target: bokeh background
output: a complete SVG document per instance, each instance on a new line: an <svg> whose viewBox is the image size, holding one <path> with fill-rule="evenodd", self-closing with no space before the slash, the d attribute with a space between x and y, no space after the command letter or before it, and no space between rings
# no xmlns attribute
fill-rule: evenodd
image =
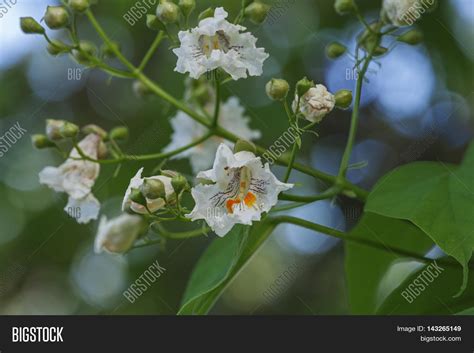
<svg viewBox="0 0 474 353"><path fill-rule="evenodd" d="M124 256L94 255L93 244L97 223L79 225L64 212L66 197L38 184L38 173L44 166L61 164L61 157L53 151L37 151L31 145L28 134L43 133L46 118L68 119L79 125L94 123L107 128L123 124L130 128L131 136L123 150L135 154L156 152L169 143L171 131L168 121L175 113L174 109L158 98L140 99L134 95L130 81L110 78L98 70L85 70L77 79L70 79L69 73L80 66L67 56L53 57L46 52L43 37L23 34L19 28L19 16L32 16L40 20L47 5L57 4L51 0L17 0L0 19L0 136L17 122L29 132L0 157L0 314L175 314L193 266L214 235L137 249ZM434 12L424 17L417 25L425 34L425 44L415 47L397 44L390 55L373 64L363 94L360 126L352 162L367 162L366 168L349 171L350 180L368 189L385 173L398 165L421 159L459 162L473 133L474 2L470 0L442 0ZM226 292L212 311L216 314L350 314L344 270L344 253L341 243L329 237L291 226L280 226ZM265 63L263 76L226 84L224 96L236 95L245 107L252 126L264 132L260 144L269 146L287 126L287 119L280 106L269 101L263 86L271 77L284 77L293 84L305 75L335 91L342 88L353 89L356 78L350 56L332 62L324 57L324 48L330 42L337 39L353 49L355 37L361 28L353 18L337 16L328 0L280 1L285 10L275 21L258 26L245 23L271 55ZM126 56L137 64L156 35L146 28L144 17L131 27L122 17L136 1L120 0L100 0L94 12L111 37L120 43ZM348 130L350 114L349 110L332 113L319 128L320 137L307 136L299 160L330 173L337 171ZM288 213L342 230L350 229L361 214L361 206L346 199L313 203ZM133 162L123 165L116 178L114 166L103 166L94 192L103 204L103 214L110 216L119 214L120 203L129 180L142 164ZM173 72L176 59L163 43L145 72L177 97L182 97L184 76ZM155 260L168 270L134 304L128 303L121 293ZM297 193L314 193L324 188L312 179L294 172ZM199 1L197 12L211 6L223 6L235 17L241 1ZM358 1L365 16L375 18L382 4L379 0ZM80 37L101 43L84 17L79 23ZM191 174L188 160L171 161L167 167ZM290 273L269 300L268 290L282 274L290 269ZM148 172L157 165L153 161L143 164ZM51 37L61 38L61 32L49 30ZM283 171L276 166L275 173L281 175Z"/></svg>

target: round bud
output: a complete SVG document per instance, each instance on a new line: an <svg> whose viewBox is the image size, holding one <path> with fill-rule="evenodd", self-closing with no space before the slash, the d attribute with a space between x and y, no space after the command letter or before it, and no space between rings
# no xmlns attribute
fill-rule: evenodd
<svg viewBox="0 0 474 353"><path fill-rule="evenodd" d="M104 55L104 56L108 58L112 58L116 56L115 52L118 51L120 51L120 44L116 42L112 42L111 45L107 44L108 43L103 43L101 47L101 51Z"/></svg>
<svg viewBox="0 0 474 353"><path fill-rule="evenodd" d="M245 140L240 140L240 139L235 143L234 148L234 153L236 153L244 151L250 152L254 154L256 154L256 146L252 142Z"/></svg>
<svg viewBox="0 0 474 353"><path fill-rule="evenodd" d="M152 93L150 89L142 82L139 80L137 80L133 82L133 90L137 97L142 98L144 98L148 96Z"/></svg>
<svg viewBox="0 0 474 353"><path fill-rule="evenodd" d="M179 2L179 6L185 17L188 17L195 8L196 4L195 0L180 0Z"/></svg>
<svg viewBox="0 0 474 353"><path fill-rule="evenodd" d="M36 148L41 149L53 147L57 146L53 143L53 142L48 139L47 136L40 134L36 134L31 136L32 143Z"/></svg>
<svg viewBox="0 0 474 353"><path fill-rule="evenodd" d="M338 108L345 109L346 109L351 105L352 101L352 92L349 90L343 89L336 92L335 97L335 104Z"/></svg>
<svg viewBox="0 0 474 353"><path fill-rule="evenodd" d="M21 17L20 20L20 26L23 32L27 34L42 34L46 31L45 30L34 18L30 17Z"/></svg>
<svg viewBox="0 0 474 353"><path fill-rule="evenodd" d="M89 8L90 4L89 0L69 0L68 3L69 7L74 11L80 13L84 12L85 11Z"/></svg>
<svg viewBox="0 0 474 353"><path fill-rule="evenodd" d="M131 190L130 197L129 195L130 200L140 205L144 205L143 206L147 205L147 202L145 197L142 193L140 189L136 188L132 188Z"/></svg>
<svg viewBox="0 0 474 353"><path fill-rule="evenodd" d="M404 33L397 38L398 41L406 43L411 45L415 45L420 44L423 40L424 37L422 32L418 30L414 29Z"/></svg>
<svg viewBox="0 0 474 353"><path fill-rule="evenodd" d="M165 187L162 181L158 179L156 179L146 178L142 184L140 188L141 192L147 199L151 199L152 200L161 198L162 199L166 199L166 192Z"/></svg>
<svg viewBox="0 0 474 353"><path fill-rule="evenodd" d="M88 65L91 63L91 59L95 54L97 50L94 44L88 41L81 40L79 44L79 49L73 49L72 53L77 62L84 65Z"/></svg>
<svg viewBox="0 0 474 353"><path fill-rule="evenodd" d="M355 11L356 10L356 6L353 0L336 0L334 4L335 11L340 15L343 15L351 13Z"/></svg>
<svg viewBox="0 0 474 353"><path fill-rule="evenodd" d="M81 128L82 133L86 135L93 133L101 137L102 140L106 139L108 135L106 131L102 128L97 125L93 124L89 124Z"/></svg>
<svg viewBox="0 0 474 353"><path fill-rule="evenodd" d="M71 138L76 137L79 132L79 128L78 126L74 124L69 122L65 122L60 128L60 133L62 137L67 138Z"/></svg>
<svg viewBox="0 0 474 353"><path fill-rule="evenodd" d="M70 48L65 44L58 40L52 38L51 43L48 43L47 48L48 53L54 56L67 53L70 51Z"/></svg>
<svg viewBox="0 0 474 353"><path fill-rule="evenodd" d="M314 82L309 80L307 77L305 77L296 83L296 91L298 96L301 97L311 88L315 86Z"/></svg>
<svg viewBox="0 0 474 353"><path fill-rule="evenodd" d="M129 133L129 131L127 127L123 126L119 126L112 129L109 134L111 140L124 140L128 139Z"/></svg>
<svg viewBox="0 0 474 353"><path fill-rule="evenodd" d="M199 14L198 19L200 21L204 19L209 17L213 17L214 13L214 9L210 7L203 11Z"/></svg>
<svg viewBox="0 0 474 353"><path fill-rule="evenodd" d="M334 43L330 43L326 48L326 54L329 58L334 59L338 58L344 54L347 50L347 48L343 45L342 44L337 42L332 42Z"/></svg>
<svg viewBox="0 0 474 353"><path fill-rule="evenodd" d="M180 194L181 191L185 190L189 190L189 184L186 178L180 174L178 174L171 179L171 182L173 189L177 195Z"/></svg>
<svg viewBox="0 0 474 353"><path fill-rule="evenodd" d="M47 25L50 29L59 29L65 27L69 24L69 15L65 7L61 6L48 6L46 12L44 16L44 20Z"/></svg>
<svg viewBox="0 0 474 353"><path fill-rule="evenodd" d="M147 27L150 29L155 31L166 30L166 26L157 18L157 16L151 14L147 14L146 23Z"/></svg>
<svg viewBox="0 0 474 353"><path fill-rule="evenodd" d="M171 2L165 1L167 2L161 2L158 6L156 12L156 14L159 20L166 24L170 24L175 23L179 20L180 10L178 6L172 2Z"/></svg>
<svg viewBox="0 0 474 353"><path fill-rule="evenodd" d="M108 152L109 152L107 147L105 143L101 140L99 144L98 153L97 155L98 159L104 159L108 156Z"/></svg>
<svg viewBox="0 0 474 353"><path fill-rule="evenodd" d="M63 137L60 132L62 127L66 122L63 120L47 119L46 122L46 134L49 139L54 141L57 140L61 140Z"/></svg>
<svg viewBox="0 0 474 353"><path fill-rule="evenodd" d="M289 85L287 81L283 79L271 79L266 85L266 92L268 97L273 100L280 101L284 100L286 97L288 93L289 89Z"/></svg>
<svg viewBox="0 0 474 353"><path fill-rule="evenodd" d="M245 15L249 17L252 22L256 24L259 24L263 23L271 7L268 5L261 2L254 2L245 8Z"/></svg>

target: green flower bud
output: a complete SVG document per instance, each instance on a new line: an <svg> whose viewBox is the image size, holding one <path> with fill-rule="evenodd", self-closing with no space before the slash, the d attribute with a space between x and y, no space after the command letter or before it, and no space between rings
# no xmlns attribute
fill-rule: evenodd
<svg viewBox="0 0 474 353"><path fill-rule="evenodd" d="M34 18L30 17L21 17L20 20L20 26L23 32L27 34L42 34L46 31L45 30Z"/></svg>
<svg viewBox="0 0 474 353"><path fill-rule="evenodd" d="M108 43L103 43L101 47L101 51L104 55L104 56L109 58L113 58L116 56L115 51L120 51L121 47L120 48L120 43L116 42L112 42L111 45L107 44Z"/></svg>
<svg viewBox="0 0 474 353"><path fill-rule="evenodd" d="M386 54L388 50L387 48L380 46L378 46L375 50L373 54L375 56L380 56Z"/></svg>
<svg viewBox="0 0 474 353"><path fill-rule="evenodd" d="M157 16L151 14L147 14L146 23L147 27L150 29L155 31L166 30L166 26L157 18Z"/></svg>
<svg viewBox="0 0 474 353"><path fill-rule="evenodd" d="M48 139L47 136L40 134L34 134L36 135L32 135L31 138L33 146L39 149L54 147L56 146L53 142Z"/></svg>
<svg viewBox="0 0 474 353"><path fill-rule="evenodd" d="M171 181L171 182L173 189L178 196L182 190L189 190L190 187L188 182L186 178L183 175L179 174L178 175L172 178Z"/></svg>
<svg viewBox="0 0 474 353"><path fill-rule="evenodd" d="M49 139L54 141L59 140L60 140L64 137L61 134L61 129L64 124L67 123L63 120L47 119L46 122L46 134Z"/></svg>
<svg viewBox="0 0 474 353"><path fill-rule="evenodd" d="M210 7L200 13L198 17L199 22L200 21L204 19L209 17L213 17L214 13L214 9Z"/></svg>
<svg viewBox="0 0 474 353"><path fill-rule="evenodd" d="M103 140L107 138L108 136L107 132L102 128L97 125L93 124L89 124L81 128L82 133L86 135L93 133L101 137Z"/></svg>
<svg viewBox="0 0 474 353"><path fill-rule="evenodd" d="M179 2L179 6L185 17L188 17L195 8L196 4L195 0L180 0Z"/></svg>
<svg viewBox="0 0 474 353"><path fill-rule="evenodd" d="M52 38L51 43L48 43L47 48L48 53L54 56L56 56L62 54L68 53L70 49L67 45L58 40Z"/></svg>
<svg viewBox="0 0 474 353"><path fill-rule="evenodd" d="M162 181L157 179L146 178L140 188L141 192L147 199L151 199L152 200L160 198L162 199L166 199L166 192L165 187Z"/></svg>
<svg viewBox="0 0 474 353"><path fill-rule="evenodd" d="M99 144L98 153L98 159L105 159L108 155L108 149L105 143L101 140Z"/></svg>
<svg viewBox="0 0 474 353"><path fill-rule="evenodd" d="M334 4L335 11L340 15L343 15L351 13L355 11L356 9L356 5L353 0L336 0Z"/></svg>
<svg viewBox="0 0 474 353"><path fill-rule="evenodd" d="M145 206L147 205L147 202L145 197L142 193L140 189L136 188L132 188L131 190L130 197L129 195L130 200L138 204Z"/></svg>
<svg viewBox="0 0 474 353"><path fill-rule="evenodd" d="M173 178L179 175L179 173L175 171L171 170L161 170L161 175L171 178Z"/></svg>
<svg viewBox="0 0 474 353"><path fill-rule="evenodd" d="M119 126L112 129L109 134L111 140L124 140L128 139L129 133L129 131L127 127L123 126Z"/></svg>
<svg viewBox="0 0 474 353"><path fill-rule="evenodd" d="M234 153L236 153L244 151L251 152L254 154L256 154L256 145L251 142L246 140L242 140L240 139L235 143L234 148Z"/></svg>
<svg viewBox="0 0 474 353"><path fill-rule="evenodd" d="M76 125L72 123L66 121L60 128L60 133L62 137L67 138L72 138L76 136L79 132L79 127Z"/></svg>
<svg viewBox="0 0 474 353"><path fill-rule="evenodd" d="M48 6L46 12L44 16L44 20L47 25L50 29L58 29L66 27L69 23L69 14L66 9L62 6Z"/></svg>
<svg viewBox="0 0 474 353"><path fill-rule="evenodd" d="M423 41L424 37L422 32L418 30L414 29L404 33L397 38L398 41L406 43L411 45L415 45L419 44Z"/></svg>
<svg viewBox="0 0 474 353"><path fill-rule="evenodd" d="M137 97L142 98L144 98L148 96L152 93L150 89L143 83L139 80L135 80L133 84L133 90Z"/></svg>
<svg viewBox="0 0 474 353"><path fill-rule="evenodd" d="M343 89L336 92L335 97L335 104L338 108L345 109L346 109L351 105L352 101L352 92L349 90Z"/></svg>
<svg viewBox="0 0 474 353"><path fill-rule="evenodd" d="M170 24L178 22L180 13L180 10L178 6L172 2L166 2L161 2L158 6L156 12L156 14L159 20L166 24Z"/></svg>
<svg viewBox="0 0 474 353"><path fill-rule="evenodd" d="M347 48L343 45L337 42L332 42L334 43L330 43L326 48L326 54L329 58L334 59L335 59L343 55L347 50Z"/></svg>
<svg viewBox="0 0 474 353"><path fill-rule="evenodd" d="M307 77L305 77L296 83L296 91L298 96L301 97L311 88L315 86L314 82L309 80Z"/></svg>
<svg viewBox="0 0 474 353"><path fill-rule="evenodd" d="M268 5L261 2L254 2L245 8L245 15L250 18L251 21L256 24L260 24L263 23L271 7Z"/></svg>
<svg viewBox="0 0 474 353"><path fill-rule="evenodd" d="M91 64L91 57L95 56L95 55L97 51L96 46L92 43L91 42L82 40L79 44L79 49L73 49L72 53L77 62L84 65L88 65Z"/></svg>
<svg viewBox="0 0 474 353"><path fill-rule="evenodd" d="M266 85L266 92L268 97L273 100L280 101L284 100L286 97L288 93L289 89L289 85L287 81L283 79L271 79Z"/></svg>
<svg viewBox="0 0 474 353"><path fill-rule="evenodd" d="M69 0L68 3L69 7L75 12L81 13L85 11L89 8L90 4L91 3L87 0Z"/></svg>

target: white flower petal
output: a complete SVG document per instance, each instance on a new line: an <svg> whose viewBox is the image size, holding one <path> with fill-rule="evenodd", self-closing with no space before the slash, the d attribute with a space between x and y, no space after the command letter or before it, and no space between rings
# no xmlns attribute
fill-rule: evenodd
<svg viewBox="0 0 474 353"><path fill-rule="evenodd" d="M143 222L142 218L135 215L124 214L107 222L106 216L102 216L99 226L94 245L95 252L100 253L105 250L110 253L122 253L126 251L131 247L141 231Z"/></svg>
<svg viewBox="0 0 474 353"><path fill-rule="evenodd" d="M334 109L335 103L335 98L327 89L324 85L319 84L311 88L301 97L299 109L300 111L308 121L315 122L319 122L330 112ZM296 112L299 98L297 94L295 94L295 98L292 104L292 108L294 112Z"/></svg>
<svg viewBox="0 0 474 353"><path fill-rule="evenodd" d="M79 217L75 217L76 221L81 224L87 223L98 218L99 213L100 209L100 205L99 201L95 198L93 194L90 194L85 197L80 199L76 199L70 196L68 200L68 203L64 209L68 214L72 211Z"/></svg>

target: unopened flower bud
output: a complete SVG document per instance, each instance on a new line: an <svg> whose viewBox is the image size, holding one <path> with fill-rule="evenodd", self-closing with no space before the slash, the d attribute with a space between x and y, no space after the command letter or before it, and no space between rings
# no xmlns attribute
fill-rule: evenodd
<svg viewBox="0 0 474 353"><path fill-rule="evenodd" d="M62 137L67 138L72 138L76 136L79 132L79 127L76 125L72 123L66 121L60 128L60 133Z"/></svg>
<svg viewBox="0 0 474 353"><path fill-rule="evenodd" d="M179 2L179 6L185 17L188 17L195 8L196 4L195 0L180 0Z"/></svg>
<svg viewBox="0 0 474 353"><path fill-rule="evenodd" d="M67 45L58 40L52 38L51 43L48 43L47 48L48 53L54 56L60 55L61 54L68 53L70 49Z"/></svg>
<svg viewBox="0 0 474 353"><path fill-rule="evenodd" d="M84 12L85 11L89 8L90 4L89 0L69 0L68 3L69 7L74 11L80 13Z"/></svg>
<svg viewBox="0 0 474 353"><path fill-rule="evenodd" d="M204 19L209 17L213 17L214 13L214 9L210 7L203 11L199 14L198 19L200 21Z"/></svg>
<svg viewBox="0 0 474 353"><path fill-rule="evenodd" d="M125 140L127 139L129 135L129 131L127 127L123 126L119 126L112 129L109 134L111 140Z"/></svg>
<svg viewBox="0 0 474 353"><path fill-rule="evenodd" d="M288 93L289 89L289 85L287 81L283 79L271 79L266 85L266 92L268 97L273 100L280 101L284 100L286 97Z"/></svg>
<svg viewBox="0 0 474 353"><path fill-rule="evenodd" d="M352 92L349 90L343 89L336 92L335 97L335 103L336 107L343 109L347 109L350 106L352 102Z"/></svg>
<svg viewBox="0 0 474 353"><path fill-rule="evenodd" d="M104 159L108 156L108 152L109 152L107 147L105 143L101 140L99 143L99 147L97 153L98 160L99 159Z"/></svg>
<svg viewBox="0 0 474 353"><path fill-rule="evenodd" d="M61 140L63 137L60 132L62 127L66 122L63 120L47 119L46 122L46 134L49 139L54 141L57 140Z"/></svg>
<svg viewBox="0 0 474 353"><path fill-rule="evenodd" d="M106 139L108 135L106 131L102 128L97 125L93 124L89 124L83 127L82 127L81 131L86 135L93 133L101 137L101 139Z"/></svg>
<svg viewBox="0 0 474 353"><path fill-rule="evenodd" d="M256 24L260 24L263 23L271 7L268 5L261 2L254 2L245 8L245 15L250 18L251 21Z"/></svg>
<svg viewBox="0 0 474 353"><path fill-rule="evenodd" d="M240 139L235 143L234 148L234 153L236 153L244 151L250 152L254 154L256 154L256 146L252 142L247 140L242 140Z"/></svg>
<svg viewBox="0 0 474 353"><path fill-rule="evenodd" d="M309 80L307 77L305 77L296 83L296 89L297 95L301 97L302 96L311 88L315 86L314 82Z"/></svg>
<svg viewBox="0 0 474 353"><path fill-rule="evenodd" d="M34 18L30 17L21 17L20 20L20 25L23 32L27 34L42 34L46 31L45 30Z"/></svg>
<svg viewBox="0 0 474 353"><path fill-rule="evenodd" d="M162 199L166 199L166 192L165 187L162 181L158 179L149 178L145 178L141 186L140 187L141 193L148 199L153 200L161 198Z"/></svg>
<svg viewBox="0 0 474 353"><path fill-rule="evenodd" d="M67 11L64 6L48 6L46 12L44 16L44 20L47 25L50 29L57 29L66 27L69 23L69 15Z"/></svg>
<svg viewBox="0 0 474 353"><path fill-rule="evenodd" d="M119 43L115 42L112 42L110 45L106 43L102 43L104 44L101 46L101 51L104 55L105 57L110 58L114 58L116 55L116 51L120 51L121 48Z"/></svg>
<svg viewBox="0 0 474 353"><path fill-rule="evenodd" d="M54 147L56 145L50 140L49 140L47 136L42 134L34 134L36 135L32 135L31 139L34 146L35 147L39 149Z"/></svg>
<svg viewBox="0 0 474 353"><path fill-rule="evenodd" d="M374 56L381 56L387 53L388 52L388 48L382 46L378 46L373 53Z"/></svg>
<svg viewBox="0 0 474 353"><path fill-rule="evenodd" d="M151 14L147 14L146 23L147 27L150 29L155 31L166 30L166 26L157 18L157 16Z"/></svg>
<svg viewBox="0 0 474 353"><path fill-rule="evenodd" d="M107 222L106 216L102 217L99 225L97 235L95 240L94 249L96 253L100 253L105 250L106 252L113 253L124 253L130 249L137 238L145 229L146 224L142 217L136 215L124 214Z"/></svg>
<svg viewBox="0 0 474 353"><path fill-rule="evenodd" d="M398 41L406 43L411 45L415 45L420 44L423 40L424 37L422 32L418 30L414 29L404 33L397 38Z"/></svg>
<svg viewBox="0 0 474 353"><path fill-rule="evenodd" d="M189 184L187 180L183 175L179 174L178 175L172 178L171 180L171 184L173 188L173 189L177 195L180 194L181 191L185 190L189 190Z"/></svg>
<svg viewBox="0 0 474 353"><path fill-rule="evenodd" d="M339 15L343 15L351 13L355 11L356 9L356 5L353 0L336 0L334 6L335 10Z"/></svg>
<svg viewBox="0 0 474 353"><path fill-rule="evenodd" d="M79 44L79 49L74 49L72 53L77 62L81 64L87 65L91 63L91 58L95 55L97 50L94 44L88 41L81 40Z"/></svg>
<svg viewBox="0 0 474 353"><path fill-rule="evenodd" d="M178 172L171 170L161 170L161 175L171 178L178 176L179 174Z"/></svg>
<svg viewBox="0 0 474 353"><path fill-rule="evenodd" d="M334 59L335 59L343 55L347 50L347 48L343 45L342 44L337 42L332 42L334 43L330 43L326 48L326 54L329 58Z"/></svg>
<svg viewBox="0 0 474 353"><path fill-rule="evenodd" d="M162 1L158 6L156 12L156 14L159 20L166 24L171 24L175 23L179 20L180 10L178 6L172 2L164 1Z"/></svg>
<svg viewBox="0 0 474 353"><path fill-rule="evenodd" d="M147 202L145 197L142 193L140 189L136 188L132 188L129 198L132 201L138 204L143 206L147 205Z"/></svg>
<svg viewBox="0 0 474 353"><path fill-rule="evenodd" d="M133 82L133 90L137 97L142 98L144 98L152 93L150 89L144 83L139 80L137 80Z"/></svg>

